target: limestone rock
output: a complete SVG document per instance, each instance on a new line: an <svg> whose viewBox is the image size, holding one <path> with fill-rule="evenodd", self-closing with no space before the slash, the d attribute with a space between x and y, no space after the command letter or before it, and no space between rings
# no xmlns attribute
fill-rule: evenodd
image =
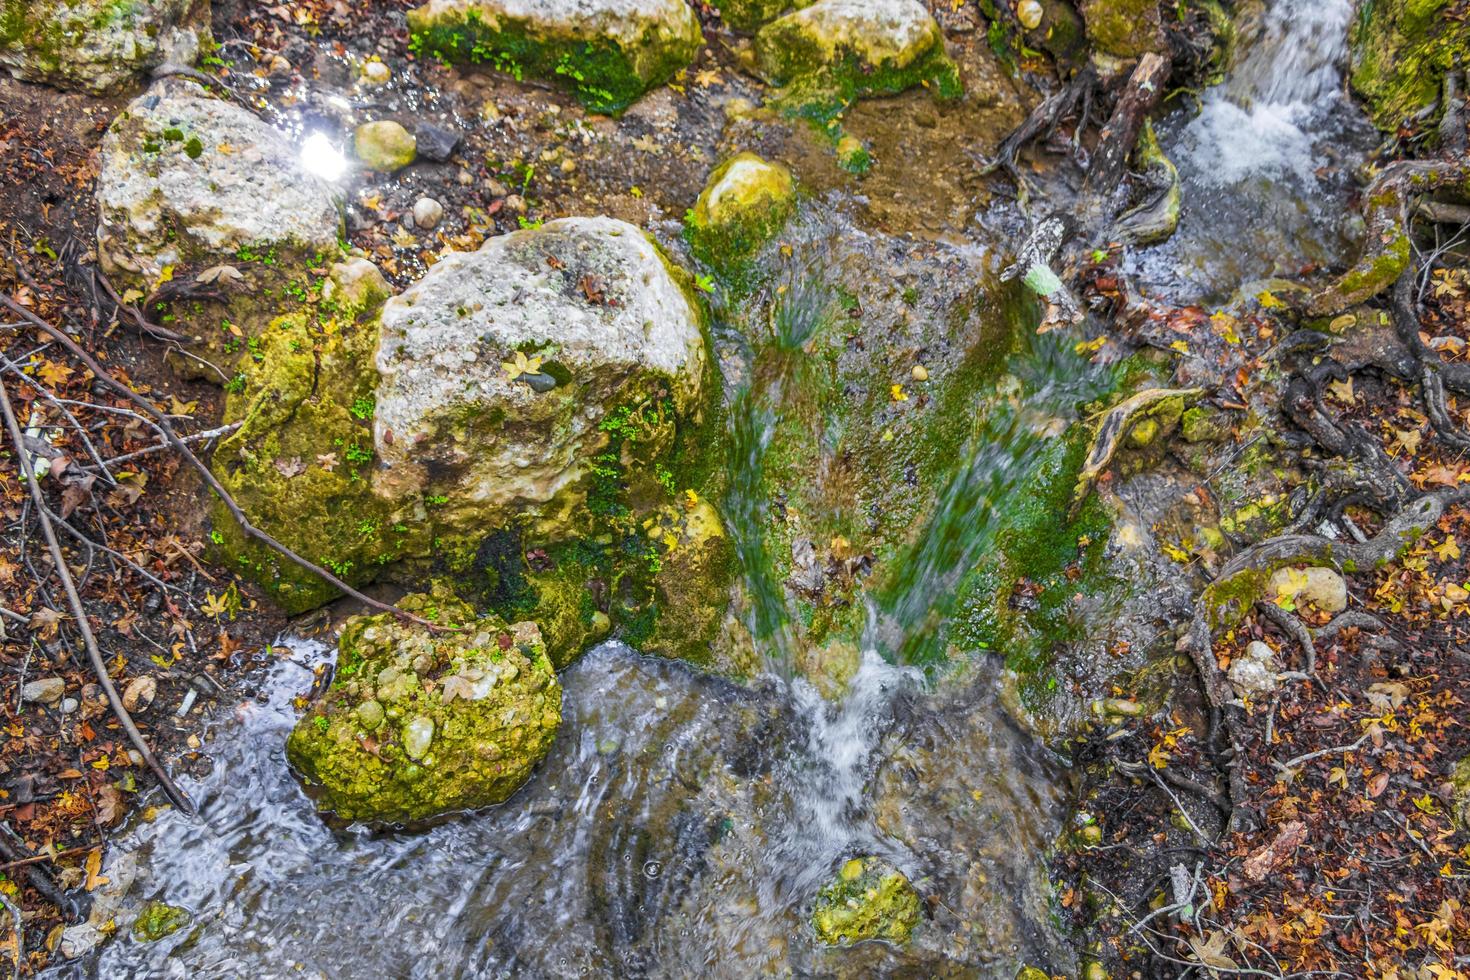
<svg viewBox="0 0 1470 980"><path fill-rule="evenodd" d="M708 264L724 270L742 263L782 227L794 209L796 201L795 183L788 169L779 164L769 163L754 153L742 152L724 162L711 175L692 212L687 231L695 255Z"/></svg>
<svg viewBox="0 0 1470 980"><path fill-rule="evenodd" d="M457 63L482 63L514 75L540 78L569 86L582 103L596 112L619 112L647 90L664 82L694 59L704 42L697 18L685 0L432 0L408 14L409 26L417 46Z"/></svg>
<svg viewBox="0 0 1470 980"><path fill-rule="evenodd" d="M569 218L491 239L477 252L450 255L382 310L377 366L380 376L376 402L375 447L381 463L374 482L379 493L393 499L417 492L443 499L436 516L447 524L494 529L523 511L554 525L584 501L593 460L621 428L645 428L644 450L655 454L672 436L675 418L688 416L700 393L705 350L697 313L655 245L636 227L610 218Z"/></svg>
<svg viewBox="0 0 1470 980"><path fill-rule="evenodd" d="M820 891L814 904L812 922L819 941L827 945L850 946L866 940L879 939L899 945L906 944L919 919L920 900L917 892L902 873L881 859L869 857L849 860L833 880Z"/></svg>
<svg viewBox="0 0 1470 980"><path fill-rule="evenodd" d="M549 749L561 720L561 690L535 623L506 624L498 618L476 619L473 610L442 594L409 596L401 606L462 630L437 634L388 614L350 619L342 630L335 683L294 728L287 741L287 756L304 778L319 807L344 820L381 824L412 822L503 802L524 782Z"/></svg>
<svg viewBox="0 0 1470 980"><path fill-rule="evenodd" d="M413 209L414 222L419 228L427 230L436 227L443 217L444 209L440 203L432 198L423 197L416 202Z"/></svg>
<svg viewBox="0 0 1470 980"><path fill-rule="evenodd" d="M65 680L60 677L48 677L34 680L25 683L21 690L21 701L35 702L51 706L61 700L65 691Z"/></svg>
<svg viewBox="0 0 1470 980"><path fill-rule="evenodd" d="M1279 597L1308 603L1325 612L1334 614L1343 611L1347 605L1347 594L1346 583L1342 576L1332 569L1323 567L1309 567L1302 570L1291 568L1282 568L1274 572L1268 582L1268 591Z"/></svg>
<svg viewBox="0 0 1470 980"><path fill-rule="evenodd" d="M1227 677L1238 696L1253 696L1273 691L1277 688L1275 659L1272 649L1260 640L1254 640L1247 644L1242 656L1232 660Z"/></svg>
<svg viewBox="0 0 1470 980"><path fill-rule="evenodd" d="M391 120L378 120L359 125L354 134L354 153L361 164L369 170L391 173L413 163L417 154L417 139L399 123Z"/></svg>
<svg viewBox="0 0 1470 980"><path fill-rule="evenodd" d="M16 78L100 94L115 91L163 63L189 67L195 62L202 42L210 38L210 0L152 0L122 3L110 0L7 0L0 22L0 63Z"/></svg>
<svg viewBox="0 0 1470 980"><path fill-rule="evenodd" d="M939 96L952 97L961 93L958 70L945 54L941 29L923 4L915 0L822 0L767 24L755 37L755 53L759 69L772 83L788 87L782 99L789 104L809 108L838 107L862 96L896 93L927 80Z"/></svg>
<svg viewBox="0 0 1470 980"><path fill-rule="evenodd" d="M99 254L105 268L153 283L166 265L232 256L241 249L311 253L336 248L342 225L333 187L301 169L297 150L284 135L241 107L207 96L192 83L166 79L132 102L114 122L103 140L97 189Z"/></svg>
<svg viewBox="0 0 1470 980"><path fill-rule="evenodd" d="M1158 0L1080 0L1079 10L1083 17L1087 37L1096 52L1112 58L1128 61L1136 59L1149 52L1161 52L1166 51Z"/></svg>

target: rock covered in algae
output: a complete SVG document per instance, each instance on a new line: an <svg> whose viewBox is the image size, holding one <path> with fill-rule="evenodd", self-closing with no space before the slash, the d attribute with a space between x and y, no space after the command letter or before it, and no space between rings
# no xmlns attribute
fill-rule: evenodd
<svg viewBox="0 0 1470 980"><path fill-rule="evenodd" d="M414 501L401 505L373 494L371 487L373 397L378 378L372 364L378 336L370 315L387 297L389 288L375 265L361 258L335 264L320 286L321 300L269 319L252 338L251 355L240 359L238 381L227 391L224 419L241 427L222 439L211 460L212 470L254 524L305 557L355 585L368 581L382 565L422 548ZM213 538L222 562L261 585L289 613L313 609L338 593L321 579L247 537L222 505L215 505Z"/></svg>
<svg viewBox="0 0 1470 980"><path fill-rule="evenodd" d="M1150 52L1163 52L1166 48L1162 26L1159 0L1082 0L1078 7L1085 25L1086 36L1096 52L1118 59L1132 60Z"/></svg>
<svg viewBox="0 0 1470 980"><path fill-rule="evenodd" d="M1366 101L1369 113L1377 127L1391 131L1439 99L1447 72L1464 66L1465 52L1470 49L1470 23L1450 0L1408 0L1404 2L1372 1L1362 3L1351 29L1351 85Z"/></svg>
<svg viewBox="0 0 1470 980"><path fill-rule="evenodd" d="M401 606L457 630L437 633L387 614L351 619L342 630L336 679L330 689L297 724L287 739L287 754L322 809L342 819L377 824L412 822L504 802L527 778L551 746L561 719L561 690L535 623L508 624L496 617L477 619L472 609L444 595L408 597Z"/></svg>
<svg viewBox="0 0 1470 980"><path fill-rule="evenodd" d="M193 65L203 44L210 41L210 0L149 0L142 2L99 0L6 0L0 19L0 63L16 78L100 94L114 91L164 63L184 66Z"/></svg>
<svg viewBox="0 0 1470 980"><path fill-rule="evenodd" d="M566 218L491 239L478 252L452 254L382 310L377 366L381 376L376 400L375 447L381 463L374 486L388 498L420 491L441 500L435 519L462 528L496 529L522 513L562 529L587 500L589 480L621 460L597 460L623 429L639 428L645 454L656 457L672 437L676 418L690 414L701 392L706 353L698 314L658 249L638 228L612 218Z"/></svg>
<svg viewBox="0 0 1470 980"><path fill-rule="evenodd" d="M413 134L409 133L405 127L393 120L379 120L362 124L354 131L354 153L363 166L370 170L387 173L396 171L413 163L417 155L417 142Z"/></svg>
<svg viewBox="0 0 1470 980"><path fill-rule="evenodd" d="M1470 755L1459 760L1452 772L1450 783L1451 787L1452 817L1462 832L1470 832Z"/></svg>
<svg viewBox="0 0 1470 980"><path fill-rule="evenodd" d="M615 113L692 62L704 42L697 17L685 0L432 0L407 14L414 47L458 63L485 64L519 78L536 77L568 86L583 104L595 111Z"/></svg>
<svg viewBox="0 0 1470 980"><path fill-rule="evenodd" d="M135 941L142 943L156 942L178 931L190 923L192 916L187 909L156 900L145 905L132 925L131 934Z"/></svg>
<svg viewBox="0 0 1470 980"><path fill-rule="evenodd" d="M792 108L823 115L841 108L857 97L897 93L925 81L942 97L957 97L961 90L958 69L945 53L942 31L925 6L917 0L820 0L812 5L783 16L762 28L755 37L755 54L760 71L772 83L786 87L781 100Z"/></svg>
<svg viewBox="0 0 1470 980"><path fill-rule="evenodd" d="M153 284L166 267L188 262L237 259L240 253L336 251L342 224L333 188L301 168L298 151L285 135L234 103L209 97L193 82L167 78L127 105L103 138L97 187L99 256L104 267Z"/></svg>
<svg viewBox="0 0 1470 980"><path fill-rule="evenodd" d="M802 5L800 1L784 0L714 0L713 4L720 12L721 17L727 24L738 29L748 31L753 30L782 14L792 7Z"/></svg>
<svg viewBox="0 0 1470 980"><path fill-rule="evenodd" d="M700 260L716 268L727 269L741 264L781 229L795 208L796 196L795 183L789 170L780 164L768 162L752 152L741 152L730 158L714 170L690 214L687 230L692 249Z"/></svg>
<svg viewBox="0 0 1470 980"><path fill-rule="evenodd" d="M902 873L880 858L869 857L849 860L833 880L823 887L816 899L812 914L812 923L819 940L826 945L849 946L866 940L877 939L900 945L907 943L919 919L920 900L917 892Z"/></svg>

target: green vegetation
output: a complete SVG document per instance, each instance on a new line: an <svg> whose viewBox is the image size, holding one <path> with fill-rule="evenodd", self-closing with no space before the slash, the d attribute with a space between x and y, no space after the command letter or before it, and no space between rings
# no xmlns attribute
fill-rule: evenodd
<svg viewBox="0 0 1470 980"><path fill-rule="evenodd" d="M821 889L815 900L811 921L819 941L827 945L850 946L863 941L877 939L899 945L906 944L920 917L920 898L913 886L901 872L880 859L871 857L849 860L833 880Z"/></svg>

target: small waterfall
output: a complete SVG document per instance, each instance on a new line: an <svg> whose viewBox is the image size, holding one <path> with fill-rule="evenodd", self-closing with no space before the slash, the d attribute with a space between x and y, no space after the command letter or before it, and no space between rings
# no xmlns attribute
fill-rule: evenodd
<svg viewBox="0 0 1470 980"><path fill-rule="evenodd" d="M1293 177L1303 182L1312 182L1318 162L1312 144L1341 97L1353 0L1278 0L1268 12L1245 57L1232 70L1228 80L1207 94L1199 115L1184 132L1185 162L1203 184L1228 187L1256 176Z"/></svg>

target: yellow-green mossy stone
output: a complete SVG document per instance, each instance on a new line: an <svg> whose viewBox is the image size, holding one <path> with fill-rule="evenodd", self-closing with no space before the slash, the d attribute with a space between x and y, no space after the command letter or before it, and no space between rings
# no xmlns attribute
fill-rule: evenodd
<svg viewBox="0 0 1470 980"><path fill-rule="evenodd" d="M1166 51L1159 0L1082 0L1078 7L1085 25L1085 33L1096 52L1118 59L1130 61L1150 52Z"/></svg>
<svg viewBox="0 0 1470 980"><path fill-rule="evenodd" d="M390 173L412 164L416 158L417 150L416 138L400 123L390 120L379 120L360 125L354 133L354 152L359 162L367 169L380 172Z"/></svg>
<svg viewBox="0 0 1470 980"><path fill-rule="evenodd" d="M893 866L878 858L869 857L851 859L840 870L836 877L819 892L813 908L812 923L820 942L832 946L850 946L863 941L877 939L899 945L907 943L920 915L920 897L907 878Z"/></svg>
<svg viewBox="0 0 1470 980"><path fill-rule="evenodd" d="M414 49L459 64L482 64L519 78L539 78L569 88L588 110L617 114L646 91L661 84L694 61L704 42L698 18L685 0L433 0L407 13Z"/></svg>
<svg viewBox="0 0 1470 980"><path fill-rule="evenodd" d="M1363 0L1351 30L1351 85L1367 102L1368 112L1377 126L1390 132L1440 98L1446 72L1465 66L1470 46L1470 24L1459 5L1448 0Z"/></svg>
<svg viewBox="0 0 1470 980"><path fill-rule="evenodd" d="M954 98L962 92L958 69L945 53L942 31L926 7L917 0L822 0L786 15L766 25L755 36L756 65L769 82L785 87L780 100L790 110L820 117L829 117L859 97L897 93L924 82L941 98Z"/></svg>
<svg viewBox="0 0 1470 980"><path fill-rule="evenodd" d="M748 258L781 229L796 206L796 183L787 167L769 162L752 152L741 152L722 163L711 175L707 184L697 200L689 220L689 239L696 257L713 267L725 269Z"/></svg>
<svg viewBox="0 0 1470 980"><path fill-rule="evenodd" d="M141 943L149 943L158 941L178 931L190 923L192 916L187 909L156 900L145 905L134 922L130 932L134 940Z"/></svg>
<svg viewBox="0 0 1470 980"><path fill-rule="evenodd" d="M337 673L331 689L309 709L287 738L287 754L320 809L341 819L379 825L409 823L504 802L525 782L552 744L561 719L561 690L537 626L529 622L508 625L497 617L477 618L473 610L445 594L409 596L399 606L454 629L438 633L388 614L350 619L341 633Z"/></svg>

